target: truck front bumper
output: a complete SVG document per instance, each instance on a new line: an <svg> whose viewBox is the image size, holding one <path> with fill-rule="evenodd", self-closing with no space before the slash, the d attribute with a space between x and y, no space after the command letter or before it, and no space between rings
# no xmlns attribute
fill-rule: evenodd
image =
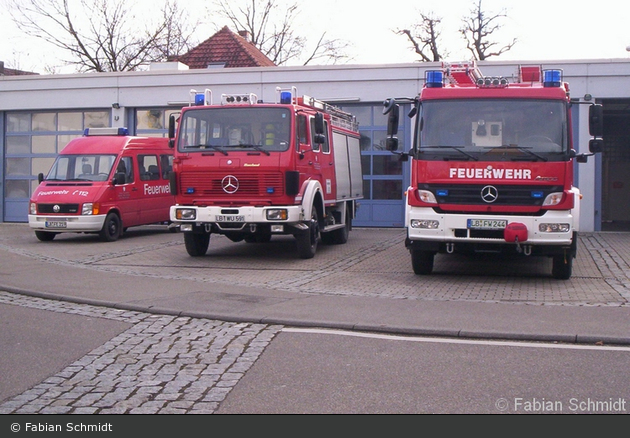
<svg viewBox="0 0 630 438"><path fill-rule="evenodd" d="M67 216L29 215L28 218L29 225L31 229L58 233L69 232L99 232L103 227L106 215L89 215Z"/></svg>
<svg viewBox="0 0 630 438"><path fill-rule="evenodd" d="M410 249L416 249L436 252L462 250L469 251L500 250L502 246L509 247L523 246L527 250L536 253L547 253L552 254L570 247L574 247L574 234L576 233L573 216L565 211L548 211L542 216L535 217L531 216L464 214L440 214L429 208L408 208L406 218L407 235L406 246ZM526 239L516 242L512 240L506 240L503 225L518 224L523 225L526 230ZM479 220L484 220L487 227L476 227L472 224ZM560 227L564 231L557 231Z"/></svg>

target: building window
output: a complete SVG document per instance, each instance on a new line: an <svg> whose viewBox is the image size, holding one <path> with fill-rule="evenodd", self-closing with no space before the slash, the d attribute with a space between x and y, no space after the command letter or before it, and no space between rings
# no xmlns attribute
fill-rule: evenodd
<svg viewBox="0 0 630 438"><path fill-rule="evenodd" d="M46 111L38 112L7 112L6 117L6 128L4 141L5 147L5 175L4 196L7 201L4 220L12 220L17 217L26 222L27 204L31 194L38 184L37 173L47 173L57 155L69 141L82 135L85 128L110 126L110 111L70 111L66 112Z"/></svg>

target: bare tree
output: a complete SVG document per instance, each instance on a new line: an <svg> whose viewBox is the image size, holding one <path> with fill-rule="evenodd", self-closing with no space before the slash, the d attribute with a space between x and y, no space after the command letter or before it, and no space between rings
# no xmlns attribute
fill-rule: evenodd
<svg viewBox="0 0 630 438"><path fill-rule="evenodd" d="M467 48L472 54L474 60L484 60L492 56L498 56L512 48L518 42L515 37L511 43L505 45L497 49L499 44L495 41L490 40L490 37L498 31L502 26L499 21L507 16L505 9L494 15L490 15L485 13L482 8L482 0L477 0L476 4L472 10L470 16L463 19L463 24L459 31L467 43Z"/></svg>
<svg viewBox="0 0 630 438"><path fill-rule="evenodd" d="M420 24L413 25L408 29L401 29L394 31L400 35L406 35L416 53L420 56L422 61L426 62L435 61L439 61L444 58L440 53L438 45L441 34L440 28L442 17L437 17L432 14L427 14L420 12L421 21Z"/></svg>
<svg viewBox="0 0 630 438"><path fill-rule="evenodd" d="M230 21L237 31L247 31L250 35L252 43L271 60L277 65L285 65L291 62L296 62L306 65L315 61L322 60L334 64L348 58L344 51L349 44L338 39L326 39L326 31L321 34L314 45L309 45L306 38L296 33L294 29L294 22L299 13L299 7L297 3L286 5L279 5L276 0L248 0L239 2L226 0L216 0L216 4L221 15Z"/></svg>
<svg viewBox="0 0 630 438"><path fill-rule="evenodd" d="M68 58L63 61L67 64L76 66L77 71L84 72L130 71L139 69L150 62L164 61L171 55L178 54L188 49L191 31L187 31L188 27L175 0L166 0L160 10L160 16L154 24L141 27L142 23L150 22L147 16L138 17L131 13L133 4L124 0L81 0L80 4L66 0L10 0L10 13L13 20L26 35L40 39L62 50Z"/></svg>

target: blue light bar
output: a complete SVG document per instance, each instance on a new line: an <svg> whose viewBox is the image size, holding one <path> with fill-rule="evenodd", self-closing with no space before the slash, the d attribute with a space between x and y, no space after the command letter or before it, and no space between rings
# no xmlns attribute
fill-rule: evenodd
<svg viewBox="0 0 630 438"><path fill-rule="evenodd" d="M124 127L111 127L107 128L85 128L83 135L86 136L125 136L129 135L128 128Z"/></svg>
<svg viewBox="0 0 630 438"><path fill-rule="evenodd" d="M280 103L283 104L291 104L292 102L292 93L289 91L282 91L280 95Z"/></svg>
<svg viewBox="0 0 630 438"><path fill-rule="evenodd" d="M562 83L563 78L562 77L562 70L543 70L543 83L544 87L560 87Z"/></svg>
<svg viewBox="0 0 630 438"><path fill-rule="evenodd" d="M426 72L425 81L426 87L431 88L439 88L443 87L443 72L441 71L430 70Z"/></svg>
<svg viewBox="0 0 630 438"><path fill-rule="evenodd" d="M201 93L197 93L199 94L195 94L195 105L199 106L203 106L205 103L205 94Z"/></svg>
<svg viewBox="0 0 630 438"><path fill-rule="evenodd" d="M436 191L436 195L440 197L444 197L448 196L448 190L446 189L440 189Z"/></svg>

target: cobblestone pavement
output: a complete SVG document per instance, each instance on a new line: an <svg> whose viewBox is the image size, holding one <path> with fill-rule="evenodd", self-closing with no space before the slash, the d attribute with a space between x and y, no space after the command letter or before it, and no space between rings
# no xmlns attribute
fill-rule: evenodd
<svg viewBox="0 0 630 438"><path fill-rule="evenodd" d="M0 414L211 414L243 375L253 364L281 327L260 324L232 323L202 319L156 315L62 302L0 292L0 303L121 321L133 324L131 328L90 352L61 371L22 393L0 404Z"/></svg>
<svg viewBox="0 0 630 438"><path fill-rule="evenodd" d="M265 245L235 244L220 236L213 237L206 257L191 258L186 254L181 234L139 231L113 244L102 244L92 236L59 236L53 242L39 243L24 224L0 224L0 249L55 264L147 277L190 280L287 290L301 293L380 297L390 299L492 302L573 306L627 306L630 299L630 233L585 233L580 238L579 252L571 280L560 281L550 278L550 261L544 258L519 260L475 259L437 255L433 276L419 277L411 272L409 256L403 245L404 229L354 230L346 245L320 247L313 260L297 260L291 244L280 238ZM159 315L44 299L0 291L0 303L127 322L134 326L23 393L0 403L0 414L117 414L212 413L283 327L278 325L224 322L206 319Z"/></svg>

